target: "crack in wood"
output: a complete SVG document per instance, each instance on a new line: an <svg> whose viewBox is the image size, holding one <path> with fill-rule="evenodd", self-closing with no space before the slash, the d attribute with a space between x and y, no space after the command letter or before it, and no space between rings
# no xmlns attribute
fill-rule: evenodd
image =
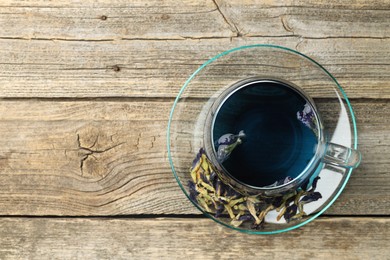
<svg viewBox="0 0 390 260"><path fill-rule="evenodd" d="M84 152L85 153L80 160L80 164L79 166L81 174L82 177L84 174L84 163L89 157L90 156L94 156L94 154L100 154L106 152L115 148L125 143L126 142L122 142L118 144L114 145L102 150L92 149L96 144L98 140L99 136L98 134L93 144L89 147L85 147L81 145L80 136L80 134L77 134L77 142L78 148Z"/></svg>
<svg viewBox="0 0 390 260"><path fill-rule="evenodd" d="M289 25L286 19L286 17L287 16L283 15L280 17L283 28L288 32L290 32L294 35L295 35L294 31Z"/></svg>
<svg viewBox="0 0 390 260"><path fill-rule="evenodd" d="M222 11L219 4L218 5L217 0L212 0L216 8L223 18L224 20L228 25L232 31L232 32L236 34L236 37L241 37L242 35L242 34L235 23L231 20L227 18L227 17Z"/></svg>

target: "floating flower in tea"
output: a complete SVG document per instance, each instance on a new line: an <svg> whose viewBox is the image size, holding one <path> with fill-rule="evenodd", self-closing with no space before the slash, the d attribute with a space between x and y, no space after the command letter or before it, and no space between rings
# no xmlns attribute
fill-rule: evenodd
<svg viewBox="0 0 390 260"><path fill-rule="evenodd" d="M318 131L316 125L316 120L314 112L312 107L307 103L306 103L303 110L297 112L297 119L300 121L314 132L316 136L318 135Z"/></svg>
<svg viewBox="0 0 390 260"><path fill-rule="evenodd" d="M245 134L243 130L241 130L238 135L230 134L225 134L220 137L217 141L216 143L217 151L217 160L221 163L222 163L227 160L232 152L237 146L238 145L242 143L242 139L245 138Z"/></svg>
<svg viewBox="0 0 390 260"><path fill-rule="evenodd" d="M289 176L287 176L287 177L281 180L277 181L274 183L270 185L266 186L267 187L269 188L279 186L287 183L293 180L294 179Z"/></svg>

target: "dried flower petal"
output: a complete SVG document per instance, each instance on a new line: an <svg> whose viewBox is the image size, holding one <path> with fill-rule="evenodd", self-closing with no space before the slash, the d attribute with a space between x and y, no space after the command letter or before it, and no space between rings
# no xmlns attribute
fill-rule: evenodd
<svg viewBox="0 0 390 260"><path fill-rule="evenodd" d="M310 192L315 190L317 186L318 180L321 178L318 176L316 177L315 177L312 184L312 188L311 188Z"/></svg>
<svg viewBox="0 0 390 260"><path fill-rule="evenodd" d="M272 200L271 200L270 204L271 204L276 208L278 208L282 205L283 201L283 197L281 196L277 197L276 197Z"/></svg>
<svg viewBox="0 0 390 260"><path fill-rule="evenodd" d="M202 154L204 154L204 150L202 147L197 154L194 160L193 161L192 165L192 169L194 169L200 160Z"/></svg>
<svg viewBox="0 0 390 260"><path fill-rule="evenodd" d="M188 181L188 185L187 183L189 190L190 194L189 195L190 199L195 202L196 201L196 197L197 197L199 193L196 190L195 185L192 181Z"/></svg>
<svg viewBox="0 0 390 260"><path fill-rule="evenodd" d="M209 169L209 165L207 161L206 155L204 154L202 154L201 159L201 166L205 173L208 173Z"/></svg>
<svg viewBox="0 0 390 260"><path fill-rule="evenodd" d="M316 120L314 112L311 106L307 103L306 103L303 110L297 112L297 119L302 122L302 123L313 131L316 136L318 135L318 131L316 125Z"/></svg>
<svg viewBox="0 0 390 260"><path fill-rule="evenodd" d="M209 184L209 182L208 177L207 179L208 173L207 175L204 171L201 175L200 173L200 180L205 183Z"/></svg>
<svg viewBox="0 0 390 260"><path fill-rule="evenodd" d="M231 225L235 227L238 227L244 222L236 219L233 219L230 223Z"/></svg>
<svg viewBox="0 0 390 260"><path fill-rule="evenodd" d="M210 181L214 186L214 181L217 177L217 175L215 171L212 171L210 174Z"/></svg>
<svg viewBox="0 0 390 260"><path fill-rule="evenodd" d="M224 205L224 206L228 213L231 219L234 219L235 217L235 216L232 209L229 205L225 204Z"/></svg>
<svg viewBox="0 0 390 260"><path fill-rule="evenodd" d="M246 206L247 205L241 204L237 205L236 206L235 204L234 209L241 211L245 211L248 210Z"/></svg>
<svg viewBox="0 0 390 260"><path fill-rule="evenodd" d="M229 186L225 185L224 189L225 191L225 196L233 198L237 198L241 196L243 196L235 190Z"/></svg>
<svg viewBox="0 0 390 260"><path fill-rule="evenodd" d="M247 200L246 205L250 213L255 220L255 222L256 224L260 224L261 220L258 218L254 203L250 201Z"/></svg>
<svg viewBox="0 0 390 260"><path fill-rule="evenodd" d="M300 203L305 204L315 201L316 201L322 198L322 196L320 192L314 192L312 193L311 193L303 197L300 201Z"/></svg>
<svg viewBox="0 0 390 260"><path fill-rule="evenodd" d="M262 223L264 221L265 217L268 213L270 211L274 209L275 208L271 205L269 205L265 210L261 211L258 217Z"/></svg>
<svg viewBox="0 0 390 260"><path fill-rule="evenodd" d="M215 191L213 187L210 185L204 182L200 182L200 186L201 185L206 189L212 192L214 192Z"/></svg>
<svg viewBox="0 0 390 260"><path fill-rule="evenodd" d="M291 218L295 215L296 215L298 207L296 206L298 205L293 204L287 207L285 212L284 215L283 215L286 221L289 222Z"/></svg>
<svg viewBox="0 0 390 260"><path fill-rule="evenodd" d="M245 136L245 132L241 131L237 135L229 134L225 134L220 137L215 143L217 152L217 160L221 163L227 160L232 152L238 145L242 143L242 138L246 137Z"/></svg>
<svg viewBox="0 0 390 260"><path fill-rule="evenodd" d="M302 212L299 213L291 217L290 221L293 220L298 220L307 215L306 214L306 213L302 211Z"/></svg>
<svg viewBox="0 0 390 260"><path fill-rule="evenodd" d="M225 207L221 204L216 207L216 211L214 216L217 218L221 216L225 210Z"/></svg>
<svg viewBox="0 0 390 260"><path fill-rule="evenodd" d="M215 187L215 192L218 196L222 196L224 192L224 188L222 183L218 178L215 183L214 189Z"/></svg>
<svg viewBox="0 0 390 260"><path fill-rule="evenodd" d="M241 215L238 219L238 220L243 221L247 221L254 220L254 218L249 214L244 214L246 215Z"/></svg>
<svg viewBox="0 0 390 260"><path fill-rule="evenodd" d="M278 222L282 217L282 215L283 217L286 211L287 207L283 207L279 214L278 215L276 219L277 219ZM278 209L277 211L279 212Z"/></svg>
<svg viewBox="0 0 390 260"><path fill-rule="evenodd" d="M229 206L232 207L237 204L245 201L246 199L244 197L240 197L242 198L232 200L229 202Z"/></svg>
<svg viewBox="0 0 390 260"><path fill-rule="evenodd" d="M202 197L198 196L197 199L198 202L206 212L212 212L211 210L205 201Z"/></svg>

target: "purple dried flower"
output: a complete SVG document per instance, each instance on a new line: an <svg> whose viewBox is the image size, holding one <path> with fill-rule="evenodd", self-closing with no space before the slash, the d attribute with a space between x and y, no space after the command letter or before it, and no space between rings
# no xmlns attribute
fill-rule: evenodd
<svg viewBox="0 0 390 260"><path fill-rule="evenodd" d="M237 219L240 221L247 221L254 220L252 216L250 214L246 214L241 216Z"/></svg>
<svg viewBox="0 0 390 260"><path fill-rule="evenodd" d="M296 215L298 207L296 206L298 205L293 204L287 207L285 212L284 215L283 215L287 223L288 222L289 222L292 217Z"/></svg>
<svg viewBox="0 0 390 260"><path fill-rule="evenodd" d="M219 204L216 208L215 217L217 218L221 216L225 208L224 207L222 204Z"/></svg>
<svg viewBox="0 0 390 260"><path fill-rule="evenodd" d="M198 195L199 194L197 190L196 192L195 182L194 184L193 182L189 180L187 184L187 185L189 189L190 194L189 195L190 199L195 202L197 201L196 198Z"/></svg>
<svg viewBox="0 0 390 260"><path fill-rule="evenodd" d="M312 107L307 103L306 103L303 110L297 112L297 119L300 121L309 128L315 131L316 127L315 122L315 116Z"/></svg>
<svg viewBox="0 0 390 260"><path fill-rule="evenodd" d="M322 198L322 195L318 192L314 192L312 193L311 193L305 196L301 199L300 203L305 204L315 201L316 201Z"/></svg>
<svg viewBox="0 0 390 260"><path fill-rule="evenodd" d="M235 190L229 186L225 185L225 193L226 191L225 195L228 197L231 197L232 199L237 198L241 196L242 195Z"/></svg>
<svg viewBox="0 0 390 260"><path fill-rule="evenodd" d="M293 178L289 176L286 177L282 179L277 181L270 185L265 186L267 187L274 187L282 185L287 183L293 180Z"/></svg>
<svg viewBox="0 0 390 260"><path fill-rule="evenodd" d="M216 195L220 196L223 195L224 191L224 184L218 179L216 179L214 188L215 188Z"/></svg>
<svg viewBox="0 0 390 260"><path fill-rule="evenodd" d="M238 135L230 134L225 134L220 137L215 143L215 145L217 149L217 157L218 161L222 163L223 162L228 159L233 150L240 144L242 143L242 139L245 137L245 133L241 130Z"/></svg>
<svg viewBox="0 0 390 260"><path fill-rule="evenodd" d="M211 184L204 173L201 173L200 176L201 180L206 183L211 185Z"/></svg>
<svg viewBox="0 0 390 260"><path fill-rule="evenodd" d="M211 181L213 185L215 185L214 181L217 177L217 174L213 171L212 173L211 171L210 178L210 183Z"/></svg>
<svg viewBox="0 0 390 260"><path fill-rule="evenodd" d="M254 223L251 227L252 229L259 230L264 228L264 219L258 224Z"/></svg>
<svg viewBox="0 0 390 260"><path fill-rule="evenodd" d="M281 196L277 197L276 197L272 200L271 200L270 204L271 204L276 208L280 207L282 205L283 201L283 197Z"/></svg>
<svg viewBox="0 0 390 260"><path fill-rule="evenodd" d="M315 177L313 181L311 190L309 191L314 191L316 189L318 181L320 178L318 175L317 177Z"/></svg>
<svg viewBox="0 0 390 260"><path fill-rule="evenodd" d="M317 183L320 178L319 176L318 176L314 178L312 182L310 182L310 178L301 185L302 190L307 191L310 189L309 193L310 192L311 192L315 190L317 186Z"/></svg>
<svg viewBox="0 0 390 260"><path fill-rule="evenodd" d="M192 169L195 168L195 167L199 161L202 155L203 153L204 155L204 149L202 148L201 147L195 158L193 161L192 165Z"/></svg>

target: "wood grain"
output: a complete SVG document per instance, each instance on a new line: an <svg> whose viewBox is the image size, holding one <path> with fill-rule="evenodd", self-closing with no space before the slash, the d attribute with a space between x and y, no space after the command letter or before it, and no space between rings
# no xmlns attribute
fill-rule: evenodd
<svg viewBox="0 0 390 260"><path fill-rule="evenodd" d="M239 35L248 36L284 35L298 35L302 37L315 38L348 37L352 38L357 37L377 38L388 37L389 28L390 3L387 1L379 1L374 5L367 6L363 1L356 1L347 5L336 0L326 1L285 1L281 2L273 1L261 1L257 0L243 1L238 2L233 0L216 0L222 12L227 18L237 31Z"/></svg>
<svg viewBox="0 0 390 260"><path fill-rule="evenodd" d="M51 97L174 97L188 76L206 60L223 51L237 46L260 43L279 44L305 53L324 65L340 82L351 97L376 98L390 98L389 78L390 24L390 1L379 1L369 4L361 0L346 4L337 0L312 2L302 1L205 1L147 1L116 1L115 5L109 2L96 3L92 0L72 3L29 1L22 2L7 0L0 3L0 23L2 27L0 34L0 97L12 98ZM217 83L222 79L216 75L209 80L210 86Z"/></svg>
<svg viewBox="0 0 390 260"><path fill-rule="evenodd" d="M300 229L281 234L268 236L260 236L245 234L225 228L208 219L171 219L167 218L151 219L89 219L1 218L0 225L2 235L0 239L0 258L5 259L118 259L173 259L185 257L193 259L239 259L243 257L247 259L327 259L331 258L340 259L385 259L389 256L390 218L320 218Z"/></svg>
<svg viewBox="0 0 390 260"><path fill-rule="evenodd" d="M351 98L390 98L390 64L388 58L390 51L390 39L302 39L298 37L266 38L252 38L189 40L167 41L146 41L142 40L103 42L85 42L22 40L0 40L0 98L27 98L42 97L46 98L71 97L175 97L187 78L204 62L218 53L237 46L262 43L271 43L296 49L312 57L324 66L335 76ZM207 84L212 88L220 84L223 79L217 71L208 78ZM210 93L206 92L195 93L199 97L206 96ZM239 68L245 69L245 64Z"/></svg>
<svg viewBox="0 0 390 260"><path fill-rule="evenodd" d="M246 1L206 0L198 1L190 0L177 2L173 0L157 1L116 1L114 6L111 2L102 2L98 4L93 0L72 3L25 1L21 2L8 0L1 3L0 24L4 24L0 37L11 38L37 39L90 40L99 41L104 40L141 38L146 39L154 38L163 39L202 38L219 37L252 36L289 36L293 35L312 38L343 37L371 37L378 38L389 37L389 18L390 4L387 0L377 1L373 4L368 4L361 0L352 3L344 4L337 0L327 1L264 1L256 0Z"/></svg>
<svg viewBox="0 0 390 260"><path fill-rule="evenodd" d="M390 1L290 0L192 0L178 1L172 0L60 1L2 0L0 7L0 259L171 259L187 257L193 259L308 259L387 259L389 255L390 219L390 131ZM175 181L168 164L166 146L166 131L168 115L174 98L189 75L208 59L225 50L239 46L260 43L282 45L306 54L320 63L336 77L352 100L358 122L359 148L363 155L363 162L353 174L340 198L319 218L300 229L274 236L253 236L229 230L201 216L186 198ZM207 80L210 90L225 79L216 73ZM208 91L199 91L189 108L194 111L200 98L208 97ZM178 215L194 214L184 218L157 218L163 214ZM254 58L249 55L243 59L249 62ZM327 98L322 92L317 97Z"/></svg>
<svg viewBox="0 0 390 260"><path fill-rule="evenodd" d="M175 182L167 161L166 142L166 130L168 116L172 103L164 99L138 101L133 99L111 100L73 100L24 100L4 101L0 103L0 184L0 215L89 215L164 214L200 214L186 199ZM387 127L390 123L390 101L377 101L353 101L359 125L360 149L363 155L363 163L354 173L345 191L335 204L328 210L326 214L351 215L389 214L390 203L389 182L389 133ZM187 109L194 109L200 104L195 101Z"/></svg>

